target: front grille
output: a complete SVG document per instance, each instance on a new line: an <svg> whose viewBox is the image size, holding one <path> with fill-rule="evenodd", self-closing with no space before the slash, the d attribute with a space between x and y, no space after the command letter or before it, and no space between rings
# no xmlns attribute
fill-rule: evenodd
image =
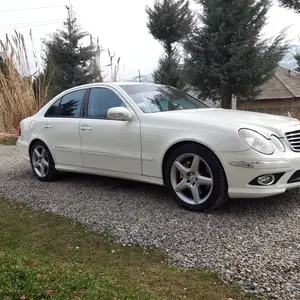
<svg viewBox="0 0 300 300"><path fill-rule="evenodd" d="M297 131L293 131L287 132L285 134L286 138L289 143L290 146L292 150L296 152L300 152L300 130L295 130Z"/></svg>

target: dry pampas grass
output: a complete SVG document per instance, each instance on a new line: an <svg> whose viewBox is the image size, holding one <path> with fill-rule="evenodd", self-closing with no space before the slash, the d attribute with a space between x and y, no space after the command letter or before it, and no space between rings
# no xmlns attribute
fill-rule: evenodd
<svg viewBox="0 0 300 300"><path fill-rule="evenodd" d="M39 68L35 73L36 77L31 74L30 61L29 63L28 52L25 43L24 36L15 31L15 35L11 37L6 36L6 40L0 40L0 50L2 53L2 61L0 64L0 133L7 133L14 134L17 132L18 124L22 119L32 115L39 110L46 100L49 83L42 79ZM34 52L35 65L38 66L38 61ZM32 36L30 32L30 37L32 41Z"/></svg>

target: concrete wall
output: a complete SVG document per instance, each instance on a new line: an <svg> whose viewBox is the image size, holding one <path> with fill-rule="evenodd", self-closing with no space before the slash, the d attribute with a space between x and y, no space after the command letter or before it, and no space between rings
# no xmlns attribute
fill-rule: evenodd
<svg viewBox="0 0 300 300"><path fill-rule="evenodd" d="M289 112L293 118L294 117L298 119L300 119L300 98L296 98L298 99L283 99L265 100L243 101L239 101L236 107L240 110L245 110L257 112L261 112L271 114L288 116Z"/></svg>

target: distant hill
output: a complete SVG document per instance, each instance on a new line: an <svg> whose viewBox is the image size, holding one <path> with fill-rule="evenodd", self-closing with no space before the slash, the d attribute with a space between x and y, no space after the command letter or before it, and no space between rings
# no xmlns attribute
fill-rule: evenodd
<svg viewBox="0 0 300 300"><path fill-rule="evenodd" d="M295 69L297 66L297 62L294 57L296 54L300 54L300 45L291 45L285 56L279 63L279 65L285 68L290 69ZM152 83L154 82L152 74L148 74L146 75L142 75L141 77L141 81L147 83ZM140 77L136 76L132 78L127 81L135 82L139 82L139 78Z"/></svg>
<svg viewBox="0 0 300 300"><path fill-rule="evenodd" d="M152 83L154 82L152 74L147 74L149 75L141 75L141 82L148 83ZM136 76L132 78L127 81L134 82L139 82L139 76Z"/></svg>

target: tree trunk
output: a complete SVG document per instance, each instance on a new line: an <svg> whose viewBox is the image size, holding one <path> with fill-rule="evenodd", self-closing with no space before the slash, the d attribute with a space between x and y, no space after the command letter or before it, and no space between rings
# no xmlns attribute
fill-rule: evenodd
<svg viewBox="0 0 300 300"><path fill-rule="evenodd" d="M232 109L232 93L230 92L226 92L222 95L221 100L221 108L228 109Z"/></svg>
<svg viewBox="0 0 300 300"><path fill-rule="evenodd" d="M165 45L167 56L170 60L171 59L173 52L172 44L168 42L166 42Z"/></svg>

